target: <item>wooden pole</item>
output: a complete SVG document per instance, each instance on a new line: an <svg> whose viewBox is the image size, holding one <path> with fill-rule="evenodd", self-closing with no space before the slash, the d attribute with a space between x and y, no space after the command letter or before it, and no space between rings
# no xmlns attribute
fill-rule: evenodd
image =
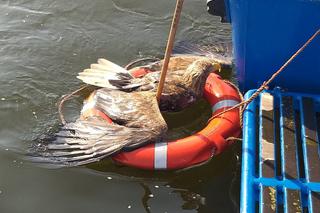
<svg viewBox="0 0 320 213"><path fill-rule="evenodd" d="M173 47L175 37L178 26L179 21L182 9L182 7L184 0L177 0L174 14L172 22L168 40L167 43L164 59L163 66L162 66L160 78L157 90L157 97L156 95L158 102L159 102L163 89L166 75L171 54Z"/></svg>

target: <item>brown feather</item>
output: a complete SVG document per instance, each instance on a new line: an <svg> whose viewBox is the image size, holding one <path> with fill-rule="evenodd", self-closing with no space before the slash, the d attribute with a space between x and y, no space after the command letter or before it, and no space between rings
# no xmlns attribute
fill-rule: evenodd
<svg viewBox="0 0 320 213"><path fill-rule="evenodd" d="M103 158L107 157L125 149L132 149L161 139L167 131L167 125L160 112L156 97L156 89L159 77L159 72L147 74L145 77L138 79L132 79L124 72L122 85L137 85L134 92L128 92L106 88L99 89L92 94L90 102L94 108L99 110L113 120L113 124L108 123L100 117L94 115L88 117L82 116L77 121L67 124L63 127L51 138L46 139L47 144L44 150L37 155L33 157L35 161L53 165L66 166L75 166L98 161ZM178 110L192 103L202 96L202 92L208 75L219 68L214 60L202 58L193 62L185 71L181 70L169 72L165 84L163 95L160 100L160 106L162 110ZM80 77L85 76L86 79L95 78L103 84L103 81L100 70L90 69L80 73ZM98 61L100 65L118 68L117 66L106 60L100 59Z"/></svg>

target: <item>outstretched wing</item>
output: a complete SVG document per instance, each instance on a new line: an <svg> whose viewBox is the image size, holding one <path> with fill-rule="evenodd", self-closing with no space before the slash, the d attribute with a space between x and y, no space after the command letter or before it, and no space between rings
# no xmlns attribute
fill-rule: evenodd
<svg viewBox="0 0 320 213"><path fill-rule="evenodd" d="M115 120L116 123L111 124L107 122L100 117L95 116L89 117L83 120L78 119L77 121L67 124L61 128L59 132L55 133L53 137L45 139L43 146L31 159L37 162L60 167L65 166L74 166L81 165L97 161L125 149L133 149L157 140L166 132L167 126L159 111L156 99L150 95L136 93L134 98L130 98L127 92L104 90L96 92L95 103L95 107L105 113L110 117ZM144 106L144 108L139 107Z"/></svg>
<svg viewBox="0 0 320 213"><path fill-rule="evenodd" d="M130 92L136 90L150 90L154 85L154 79L150 78L133 78L131 74L125 69L105 59L98 59L98 64L91 64L90 68L83 71L78 74L77 78L81 80L85 83L96 86L109 89L120 90Z"/></svg>
<svg viewBox="0 0 320 213"><path fill-rule="evenodd" d="M125 69L117 65L112 62L105 59L99 58L96 64L91 64L90 68L84 70L78 74L77 78L88 84L100 87L103 87L111 89L116 89L116 87L115 87L109 83L109 80L123 80L125 81L133 78L129 72Z"/></svg>

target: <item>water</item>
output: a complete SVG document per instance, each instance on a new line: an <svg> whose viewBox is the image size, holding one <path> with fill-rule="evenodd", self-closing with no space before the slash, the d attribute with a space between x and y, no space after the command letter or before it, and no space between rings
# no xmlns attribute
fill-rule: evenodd
<svg viewBox="0 0 320 213"><path fill-rule="evenodd" d="M164 51L172 13L175 4L173 0L151 1L133 0L129 1L119 0L71 0L67 1L39 0L12 0L0 2L0 160L0 212L8 213L61 212L190 212L238 212L239 190L239 144L221 155L216 157L207 164L193 169L175 172L151 172L115 165L109 160L83 167L67 169L50 170L33 165L23 159L23 153L37 136L44 134L59 123L56 104L60 96L79 87L81 83L75 78L76 74L100 57L105 57L121 65L125 64L135 58L146 56L161 56ZM185 2L176 40L185 40L201 44L230 41L230 26L221 24L218 18L208 15L204 0L190 0ZM182 113L166 115L171 126L173 135L181 132L190 134L198 125L204 125L207 117L205 104L200 103L191 110ZM65 111L68 119L74 119L78 114L81 101L76 99L68 103ZM190 121L186 127L177 120L182 117ZM190 113L201 110L205 111L201 113ZM193 116L201 118L194 121Z"/></svg>

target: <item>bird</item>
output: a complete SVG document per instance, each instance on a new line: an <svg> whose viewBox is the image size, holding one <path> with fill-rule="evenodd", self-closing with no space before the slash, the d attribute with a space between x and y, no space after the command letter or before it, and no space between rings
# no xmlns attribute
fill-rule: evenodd
<svg viewBox="0 0 320 213"><path fill-rule="evenodd" d="M67 123L54 133L37 140L33 147L29 157L32 161L52 167L69 167L83 165L95 162L123 151L135 149L150 143L161 141L166 135L168 127L160 112L165 111L178 111L190 105L201 98L206 79L209 74L224 69L230 69L232 65L232 54L230 45L221 45L205 50L195 45L180 41L174 48L174 54L170 59L166 81L162 95L158 104L156 97L156 92L163 60L159 60L153 63L131 69L130 71L137 69L145 69L148 74L139 78L134 78L127 70L112 62L102 58L88 68L79 73L78 78L86 83L97 87L84 102L79 118L73 122Z"/></svg>
<svg viewBox="0 0 320 213"><path fill-rule="evenodd" d="M196 77L195 72L197 70L203 70L205 65L210 63L208 60L214 61L215 64L219 64L219 71L224 70L231 69L233 64L232 61L232 54L229 42L226 44L217 45L212 48L205 50L197 45L186 42L179 42L174 49L174 54L170 59L166 80L160 102L159 103L160 111L179 111L193 104L198 98L196 98L197 94L193 94L193 92L187 88L191 85L183 84L190 81L189 77ZM141 67L136 67L130 70L132 71L143 68L147 74L141 78L134 78L128 71L117 65L105 59L98 59L97 63L91 64L90 68L86 69L77 76L77 78L88 84L101 87L120 90L128 92L135 91L156 91L157 89L160 76L160 72L164 60L160 60ZM200 94L203 90L196 92ZM194 65L194 61L198 61Z"/></svg>
<svg viewBox="0 0 320 213"><path fill-rule="evenodd" d="M205 83L205 79L196 79L199 78L204 78L208 77L202 72L212 66L219 67L215 70L220 70L220 64L214 60L203 57L193 59L195 59L194 63L190 63L188 68L185 70L179 70L168 72L162 95L159 103L160 111L179 111L193 104L198 98L202 96L202 91L201 86L197 83ZM79 79L88 84L114 90L119 90L127 92L138 91L149 91L156 92L160 76L160 72L151 72L140 78L135 78L126 70L105 59L98 59L98 64L91 64L90 69L86 69L77 76Z"/></svg>
<svg viewBox="0 0 320 213"><path fill-rule="evenodd" d="M98 59L97 63L91 65L90 69L86 69L78 74L78 78L85 82L99 87L86 100L80 116L76 121L68 123L61 127L60 130L49 137L42 139L40 148L33 153L32 160L38 163L42 163L56 167L69 167L83 165L97 161L123 151L135 149L150 143L154 143L161 140L167 132L168 127L164 119L161 114L161 110L174 111L192 103L202 97L205 84L207 78L210 73L219 71L221 68L220 64L213 59L205 57L201 57L191 63L186 70L171 71L168 74L163 93L158 104L156 97L156 89L158 82L160 72L154 72L148 73L145 77L136 79L132 77L128 71L106 59ZM105 115L113 121L108 123L105 118L101 114ZM91 109L91 113L87 113L87 109Z"/></svg>

